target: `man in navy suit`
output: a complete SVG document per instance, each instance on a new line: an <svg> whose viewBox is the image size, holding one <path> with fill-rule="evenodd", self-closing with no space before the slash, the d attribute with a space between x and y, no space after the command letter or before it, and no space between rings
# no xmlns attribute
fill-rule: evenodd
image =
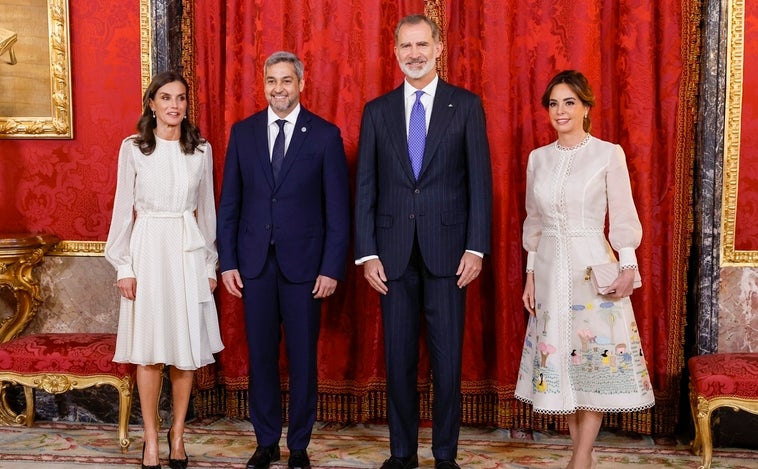
<svg viewBox="0 0 758 469"><path fill-rule="evenodd" d="M347 166L340 129L300 106L299 96L304 87L302 62L291 52L276 52L265 61L264 88L269 107L233 125L227 151L219 210L217 235L223 284L229 293L243 299L249 354L249 394L250 416L255 431L258 447L246 465L248 469L264 469L280 458L279 442L282 430L279 360L280 327L284 330L289 367L289 423L287 437L290 468L311 468L307 451L316 414L317 394L317 342L319 334L321 301L332 294L344 274L349 238L349 186Z"/></svg>
<svg viewBox="0 0 758 469"><path fill-rule="evenodd" d="M372 287L380 293L383 322L391 457L384 462L382 469L405 469L418 467L418 412L417 377L419 329L422 315L426 323L433 378L433 452L436 469L458 468L456 461L461 409L460 388L466 286L480 274L483 256L490 248L492 190L490 161L484 114L480 99L470 92L446 83L436 75L436 61L443 49L437 25L424 15L414 15L401 19L395 31L395 55L406 79L400 87L368 103L364 109L360 133L355 210L355 263L364 265L364 276ZM418 153L418 161L411 162L413 153Z"/></svg>

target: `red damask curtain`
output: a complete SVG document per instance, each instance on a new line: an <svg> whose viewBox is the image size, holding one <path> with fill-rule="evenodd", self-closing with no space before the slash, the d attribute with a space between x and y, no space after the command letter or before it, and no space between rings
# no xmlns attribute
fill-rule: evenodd
<svg viewBox="0 0 758 469"><path fill-rule="evenodd" d="M402 79L392 51L394 27L401 15L426 11L444 26L445 53L440 71L448 80L483 96L491 145L494 186L493 246L482 276L469 288L464 358L463 415L465 424L486 424L509 428L543 428L562 419L533 415L513 397L526 319L521 304L524 255L521 245L526 158L531 149L555 139L539 99L547 81L560 69L581 69L592 82L599 106L593 111L593 135L622 144L627 154L635 196L645 232L638 254L644 285L632 298L659 404L652 411L608 417L605 424L647 433L672 431L677 420L681 374L687 251L689 246L690 176L693 150L699 11L699 2L654 0L523 2L512 0L469 2L406 0L387 2L327 0L268 2L261 0L185 2L187 14L188 64L194 83L197 122L214 147L218 194L230 124L266 106L261 85L263 60L275 50L290 49L305 62L305 88L301 99L307 108L336 123L342 130L351 171L355 171L360 117L365 102L400 85ZM319 420L361 422L384 419L384 373L381 326L377 295L365 283L360 270L350 263L347 279L323 308L319 358ZM247 358L241 304L223 292L218 295L225 346L216 366L204 369L198 377L203 412L221 411L230 416L247 416ZM428 366L421 366L419 383L424 418L430 418L430 379Z"/></svg>

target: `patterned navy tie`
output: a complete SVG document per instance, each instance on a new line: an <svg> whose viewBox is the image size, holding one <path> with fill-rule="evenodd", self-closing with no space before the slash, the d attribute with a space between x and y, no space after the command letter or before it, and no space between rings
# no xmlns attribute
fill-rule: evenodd
<svg viewBox="0 0 758 469"><path fill-rule="evenodd" d="M279 119L275 121L279 127L279 132L275 140L272 151L272 158L271 163L275 182L276 181L283 162L285 151L285 138L284 125L287 120Z"/></svg>
<svg viewBox="0 0 758 469"><path fill-rule="evenodd" d="M416 99L412 108L409 121L408 140L408 151L411 164L415 178L418 179L422 164L425 144L426 126L425 109L420 99L424 92L420 90L416 92Z"/></svg>

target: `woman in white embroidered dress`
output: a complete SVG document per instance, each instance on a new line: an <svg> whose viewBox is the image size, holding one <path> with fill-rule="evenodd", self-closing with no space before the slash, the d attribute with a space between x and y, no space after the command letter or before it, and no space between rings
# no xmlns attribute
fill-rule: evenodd
<svg viewBox="0 0 758 469"><path fill-rule="evenodd" d="M528 253L523 303L530 314L515 395L518 399L532 404L534 412L566 415L573 448L568 469L593 469L597 464L593 448L605 412L633 412L654 406L654 398L630 299L637 265L635 250L640 245L642 230L633 199L624 153L621 147L591 136L590 111L596 101L586 78L578 71L568 70L556 75L547 86L541 100L558 135L557 141L532 151L527 166L526 216L523 228L523 246ZM603 293L595 294L587 277L587 266L616 262L615 250L618 254L620 268L618 276ZM606 214L609 221L608 240L605 236Z"/></svg>
<svg viewBox="0 0 758 469"><path fill-rule="evenodd" d="M168 432L169 464L171 468L185 468L188 462L183 441L185 421L196 368L215 362L213 354L223 349L213 295L216 284L215 208L213 191L211 147L188 118L188 84L179 73L165 72L155 76L144 94L142 115L137 124L138 134L126 138L122 143L119 154L117 183L112 220L105 250L106 259L117 269L117 284L121 297L115 361L137 364L136 378L144 426L144 436L142 468L160 468L157 417L162 365L170 366L173 416L172 425Z"/></svg>

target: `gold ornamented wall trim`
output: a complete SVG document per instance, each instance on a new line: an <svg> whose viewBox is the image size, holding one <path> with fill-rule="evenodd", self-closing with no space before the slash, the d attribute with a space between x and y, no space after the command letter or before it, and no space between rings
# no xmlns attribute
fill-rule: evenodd
<svg viewBox="0 0 758 469"><path fill-rule="evenodd" d="M199 119L197 92L197 82L195 70L195 52L194 19L194 0L182 0L182 14L181 25L182 37L181 64L182 68L185 72L184 77L187 81L189 85L189 104L190 102L189 111L191 121L197 123Z"/></svg>
<svg viewBox="0 0 758 469"><path fill-rule="evenodd" d="M105 242L99 241L64 241L57 242L57 244L46 254L50 256L78 256L86 257L103 256L104 252Z"/></svg>
<svg viewBox="0 0 758 469"><path fill-rule="evenodd" d="M0 116L0 138L52 138L73 139L71 88L68 0L47 0L47 17L45 23L33 26L48 31L48 42L50 91L50 111L42 116L28 115L22 111L14 111L15 116ZM0 34L0 50L4 61L7 53L9 64L7 70L14 66L16 70L21 70L24 59L13 51L17 41L17 32L1 29ZM19 77L10 79L24 80L29 78ZM31 115L36 111L27 109ZM9 94L13 99L13 93ZM44 54L43 50L38 53Z"/></svg>
<svg viewBox="0 0 758 469"><path fill-rule="evenodd" d="M440 40L444 45L442 53L437 62L437 70L438 74L443 80L447 80L448 59L447 44L447 32L446 9L445 0L425 0L424 4L425 4L424 12L426 16L433 20L438 26L440 30Z"/></svg>
<svg viewBox="0 0 758 469"><path fill-rule="evenodd" d="M153 35L151 17L151 0L140 0L140 50L142 95L148 87L152 76L151 50L152 44L152 39Z"/></svg>
<svg viewBox="0 0 758 469"><path fill-rule="evenodd" d="M741 134L744 40L745 0L730 0L728 7L726 83L726 108L724 140L723 190L722 195L721 266L758 266L758 250L739 250L735 248L735 233L739 179L740 153L740 138Z"/></svg>

